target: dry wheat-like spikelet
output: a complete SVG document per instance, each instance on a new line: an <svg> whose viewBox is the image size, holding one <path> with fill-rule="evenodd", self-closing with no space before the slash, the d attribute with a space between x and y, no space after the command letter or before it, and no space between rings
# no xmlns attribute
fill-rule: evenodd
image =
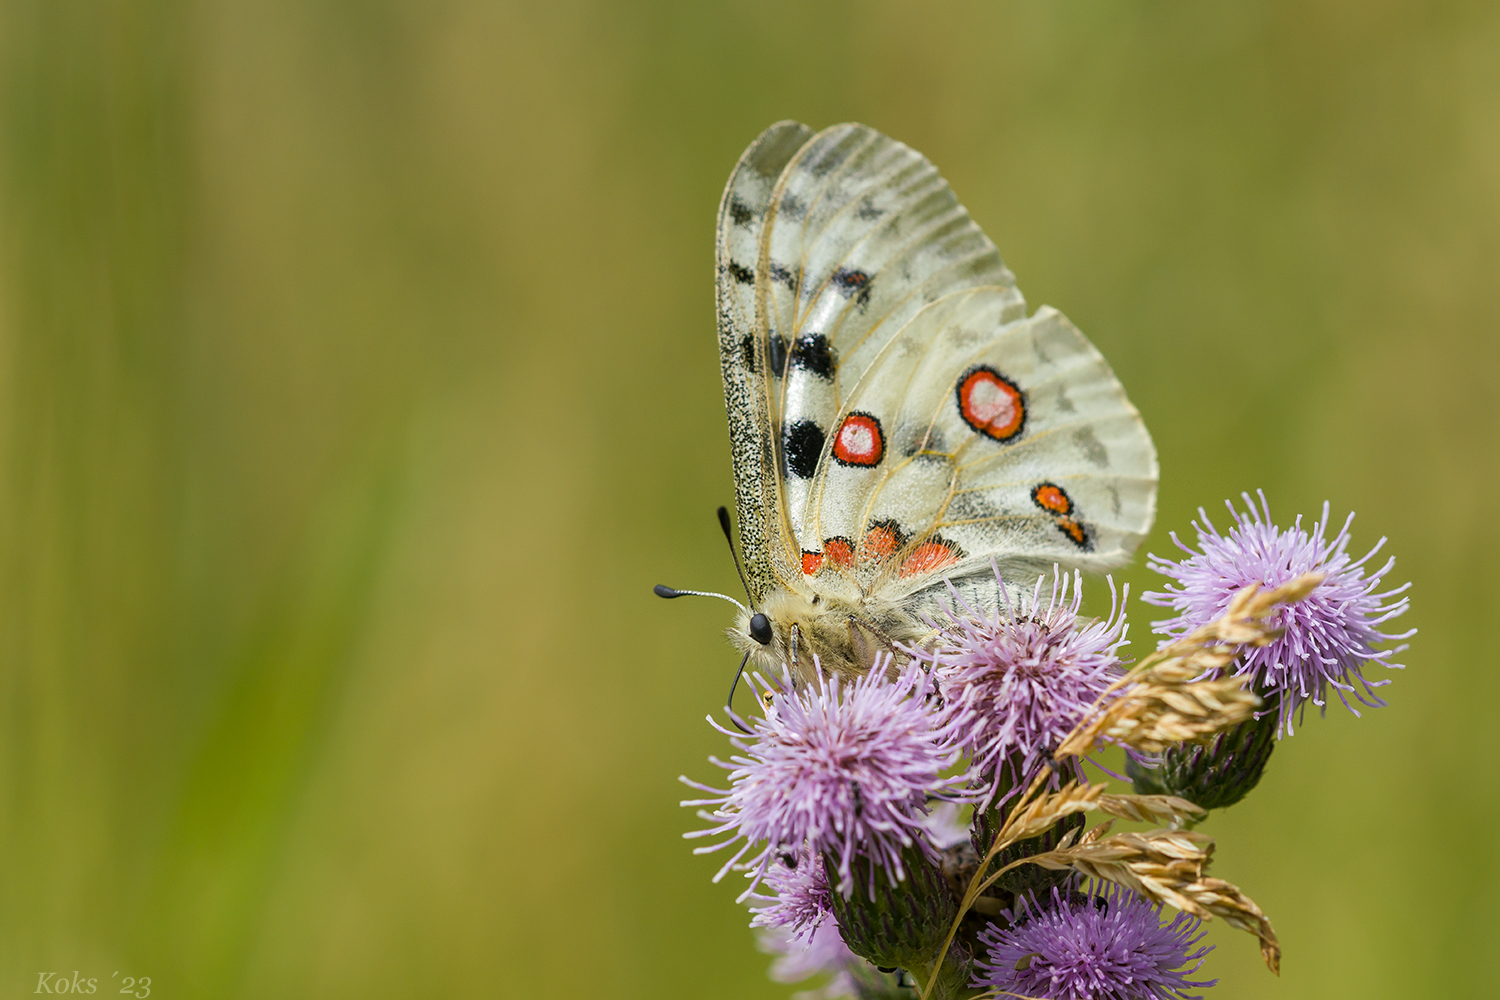
<svg viewBox="0 0 1500 1000"><path fill-rule="evenodd" d="M1082 784L1075 779L1054 793L1037 794L1040 783L1036 781L997 833L995 854L1001 847L1038 836L1069 815L1094 810L1128 821L1169 824L1174 827L1203 817L1207 811L1188 800L1166 795L1105 794L1105 784Z"/></svg>
<svg viewBox="0 0 1500 1000"><path fill-rule="evenodd" d="M1106 691L1083 721L1063 740L1054 757L1085 756L1102 742L1113 741L1154 754L1176 743L1208 741L1215 734L1249 719L1262 700L1247 688L1248 678L1212 676L1230 663L1244 646L1264 646L1279 637L1282 630L1269 626L1265 620L1278 605L1303 599L1323 580L1322 574L1306 574L1277 588L1263 590L1251 585L1235 595L1222 617L1151 654Z"/></svg>
<svg viewBox="0 0 1500 1000"><path fill-rule="evenodd" d="M1074 870L1088 876L1120 884L1155 902L1166 903L1206 921L1217 916L1235 928L1257 935L1264 961L1273 973L1279 973L1280 948L1270 921L1261 909L1232 883L1203 875L1213 853L1214 841L1203 834L1179 830L1155 830L1107 835L1107 824L1090 831L1073 844L1027 858L1027 862L1055 870Z"/></svg>
<svg viewBox="0 0 1500 1000"><path fill-rule="evenodd" d="M1001 846L1038 836L1069 815L1098 808L1106 785L1081 784L1075 779L1056 792L1039 795L1029 801L1025 797L1006 820L997 835L997 841ZM1027 795L1033 794L1037 787L1035 783Z"/></svg>
<svg viewBox="0 0 1500 1000"><path fill-rule="evenodd" d="M1267 625L1265 620L1278 605L1297 602L1309 595L1324 579L1323 573L1307 573L1279 587L1263 590L1253 585L1243 589L1232 598L1223 615L1194 632L1175 641L1147 656L1124 680L1163 684L1186 683L1208 671L1220 669L1228 664L1243 646L1264 646L1280 637L1283 630Z"/></svg>
<svg viewBox="0 0 1500 1000"><path fill-rule="evenodd" d="M1159 753L1168 746L1186 742L1205 742L1219 732L1250 719L1262 700L1246 688L1247 677L1229 677L1180 684L1135 683L1068 736L1056 751L1056 756L1085 756L1102 742L1113 741L1149 753Z"/></svg>
<svg viewBox="0 0 1500 1000"><path fill-rule="evenodd" d="M1219 917L1231 926L1254 934L1259 938L1262 956L1269 969L1278 975L1281 951L1270 920L1258 906L1233 884L1217 878L1201 878L1197 882L1177 889L1180 895L1194 902L1205 913Z"/></svg>
<svg viewBox="0 0 1500 1000"><path fill-rule="evenodd" d="M941 965L966 912L980 907L982 894L1007 871L1031 862L1052 869L1072 869L1097 878L1119 883L1153 901L1166 902L1206 920L1218 914L1233 926L1261 935L1263 954L1274 972L1279 968L1279 948L1265 915L1230 883L1204 877L1203 872L1214 850L1214 840L1206 835L1179 829L1159 829L1108 836L1113 818L1080 835L1073 831L1063 836L1053 850L1014 861L993 872L989 865L1006 846L1041 835L1068 815L1094 810L1131 821L1179 824L1202 816L1205 811L1192 802L1167 795L1109 795L1102 784L1083 784L1074 779L1053 793L1042 791L1052 769L1044 766L1018 800L976 869L936 960Z"/></svg>
<svg viewBox="0 0 1500 1000"><path fill-rule="evenodd" d="M1187 800L1178 797L1165 795L1115 795L1105 794L1098 797L1095 807L1109 815L1128 820L1138 822L1178 825L1200 819L1208 813L1203 808Z"/></svg>

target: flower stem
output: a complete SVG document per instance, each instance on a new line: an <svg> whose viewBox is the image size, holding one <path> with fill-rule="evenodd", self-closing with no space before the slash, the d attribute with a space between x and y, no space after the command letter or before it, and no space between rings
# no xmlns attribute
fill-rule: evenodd
<svg viewBox="0 0 1500 1000"><path fill-rule="evenodd" d="M1025 793L1013 806L1009 817L998 832L993 843L976 869L933 965L940 972L945 967L948 954L962 920L979 896L1003 874L1030 859L1020 859L1005 866L986 879L985 871L1003 849L1019 839L1014 828L1016 820L1038 792L1051 772L1051 768L1044 765ZM936 1000L944 994L933 995L933 990L940 977L934 974L928 980L921 994L921 1000Z"/></svg>
<svg viewBox="0 0 1500 1000"><path fill-rule="evenodd" d="M986 991L969 985L967 963L955 963L944 959L942 966L928 966L918 970L910 970L915 978L925 982L923 996L931 996L932 1000L969 1000L983 995Z"/></svg>

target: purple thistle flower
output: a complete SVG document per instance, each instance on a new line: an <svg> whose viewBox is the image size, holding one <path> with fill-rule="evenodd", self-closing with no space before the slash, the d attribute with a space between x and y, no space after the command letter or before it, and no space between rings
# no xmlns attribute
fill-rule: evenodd
<svg viewBox="0 0 1500 1000"><path fill-rule="evenodd" d="M780 859L766 871L762 885L770 887L772 895L757 894L748 898L764 905L750 907L754 915L751 927L785 928L796 939L808 938L832 912L832 896L822 858L805 848L796 855L789 856L796 866L788 866L786 858Z"/></svg>
<svg viewBox="0 0 1500 1000"><path fill-rule="evenodd" d="M865 677L847 684L821 679L817 685L794 691L789 681L772 690L766 718L751 720L752 734L744 737L708 720L746 755L713 762L729 771L730 789L718 789L682 778L683 783L716 796L681 804L715 807L699 815L717 825L684 836L695 837L731 834L727 840L694 851L705 854L744 841L715 877L715 882L748 855L751 886L740 898L750 895L776 858L798 854L803 846L826 857L839 876L837 890L849 899L853 891L852 863L857 855L870 859L870 895L877 867L886 869L893 886L905 877L901 851L913 845L933 855L924 835L927 796L947 792L950 783L941 776L959 757L935 727L930 701L932 681L920 667L909 668L893 683L886 679L890 658L879 658Z"/></svg>
<svg viewBox="0 0 1500 1000"><path fill-rule="evenodd" d="M1175 638L1189 633L1222 615L1233 595L1250 583L1273 587L1313 571L1326 577L1304 600L1279 608L1272 623L1285 629L1284 635L1267 646L1247 650L1234 667L1236 674L1251 674L1256 691L1266 697L1279 695L1278 732L1291 733L1293 712L1309 701L1325 709L1327 688L1332 686L1345 706L1359 716L1347 695L1372 708L1387 704L1372 691L1390 680L1367 680L1360 671L1370 661L1400 670L1389 658L1407 647L1375 650L1377 644L1409 637L1414 631L1387 635L1378 627L1408 610L1408 598L1400 596L1410 584L1377 593L1382 577L1394 566L1391 558L1373 572L1367 565L1387 540L1382 537L1370 551L1356 561L1347 553L1352 512L1336 536L1328 539L1329 507L1325 502L1321 518L1305 531L1300 515L1289 530L1282 531L1272 522L1265 494L1259 493L1260 507L1245 493L1246 513L1226 502L1236 524L1223 536L1200 507L1201 523L1194 521L1200 552L1171 537L1189 557L1179 562L1148 554L1148 566L1176 581L1162 591L1142 594L1143 601L1179 611L1176 617L1152 623L1156 632Z"/></svg>
<svg viewBox="0 0 1500 1000"><path fill-rule="evenodd" d="M1189 980L1213 946L1192 949L1203 936L1197 919L1180 912L1166 925L1160 923L1160 909L1121 887L1112 886L1088 899L1065 900L1055 888L1046 909L1022 896L1013 912L1016 923L1004 930L993 924L979 935L988 955L976 962L975 986L990 987L1026 996L1075 1000L1172 1000L1186 997L1185 989L1212 987L1217 981Z"/></svg>
<svg viewBox="0 0 1500 1000"><path fill-rule="evenodd" d="M818 974L831 974L832 978L820 990L794 994L794 1000L832 1000L836 998L858 996L858 989L853 971L865 963L844 944L834 920L821 922L803 941L783 927L770 927L761 932L758 942L761 951L775 956L770 971L770 979L780 983L796 983Z"/></svg>
<svg viewBox="0 0 1500 1000"><path fill-rule="evenodd" d="M955 801L943 801L932 806L924 824L928 840L937 851L945 851L957 846L969 843L971 838L970 827L961 820L962 805Z"/></svg>
<svg viewBox="0 0 1500 1000"><path fill-rule="evenodd" d="M1126 641L1127 628L1122 603L1113 599L1109 618L1080 626L1081 576L1054 573L1050 598L1044 605L1041 578L1029 600L1018 596L1013 605L997 571L1003 608L992 617L961 602L963 614L948 610L948 622L932 622L942 633L934 649L907 649L916 661L931 664L945 702L938 723L972 759L980 809L1015 793L1122 672L1118 650Z"/></svg>

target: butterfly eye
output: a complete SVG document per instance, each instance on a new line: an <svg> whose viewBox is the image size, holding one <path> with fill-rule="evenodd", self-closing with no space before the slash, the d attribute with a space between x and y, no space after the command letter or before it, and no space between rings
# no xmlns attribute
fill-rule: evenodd
<svg viewBox="0 0 1500 1000"><path fill-rule="evenodd" d="M772 640L772 630L770 621L765 614L757 612L751 618L749 624L749 634L756 641L762 645L769 645Z"/></svg>

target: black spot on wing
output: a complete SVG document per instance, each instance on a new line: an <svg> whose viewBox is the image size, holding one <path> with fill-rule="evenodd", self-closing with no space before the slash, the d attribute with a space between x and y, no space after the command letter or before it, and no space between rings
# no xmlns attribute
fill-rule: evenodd
<svg viewBox="0 0 1500 1000"><path fill-rule="evenodd" d="M728 274L737 282L743 284L753 284L754 280L753 270L733 261L729 261L726 267Z"/></svg>
<svg viewBox="0 0 1500 1000"><path fill-rule="evenodd" d="M797 339L793 345L791 363L793 368L809 372L822 378L832 380L837 366L835 354L826 336L822 334L807 334Z"/></svg>
<svg viewBox="0 0 1500 1000"><path fill-rule="evenodd" d="M818 461L823 449L825 438L824 431L813 422L804 420L793 424L786 429L784 437L784 450L786 469L789 475L799 478L810 478L816 470Z"/></svg>
<svg viewBox="0 0 1500 1000"><path fill-rule="evenodd" d="M875 206L873 195L866 195L860 199L856 211L856 217L862 221L873 221L885 214L884 210Z"/></svg>
<svg viewBox="0 0 1500 1000"><path fill-rule="evenodd" d="M743 363L747 371L753 374L757 372L754 335L747 333L741 338L740 347Z"/></svg>
<svg viewBox="0 0 1500 1000"><path fill-rule="evenodd" d="M778 208L778 215L794 222L800 221L805 217L808 206L792 192L788 192L783 195Z"/></svg>
<svg viewBox="0 0 1500 1000"><path fill-rule="evenodd" d="M790 289L794 283L794 277L791 271L785 265L772 261L769 265L769 276L772 281L781 283Z"/></svg>
<svg viewBox="0 0 1500 1000"><path fill-rule="evenodd" d="M736 197L730 203L730 214L734 223L740 225L746 225L751 222L754 217L754 211L740 199Z"/></svg>
<svg viewBox="0 0 1500 1000"><path fill-rule="evenodd" d="M834 273L831 279L834 288L846 299L854 297L862 304L868 300L869 294L869 287L874 277L861 270L855 269L841 268Z"/></svg>
<svg viewBox="0 0 1500 1000"><path fill-rule="evenodd" d="M785 338L778 334L771 337L768 349L768 357L771 373L779 378L785 375L788 356L787 345Z"/></svg>
<svg viewBox="0 0 1500 1000"><path fill-rule="evenodd" d="M944 520L950 522L984 521L1003 517L1005 512L981 493L971 491L955 493L949 503Z"/></svg>

